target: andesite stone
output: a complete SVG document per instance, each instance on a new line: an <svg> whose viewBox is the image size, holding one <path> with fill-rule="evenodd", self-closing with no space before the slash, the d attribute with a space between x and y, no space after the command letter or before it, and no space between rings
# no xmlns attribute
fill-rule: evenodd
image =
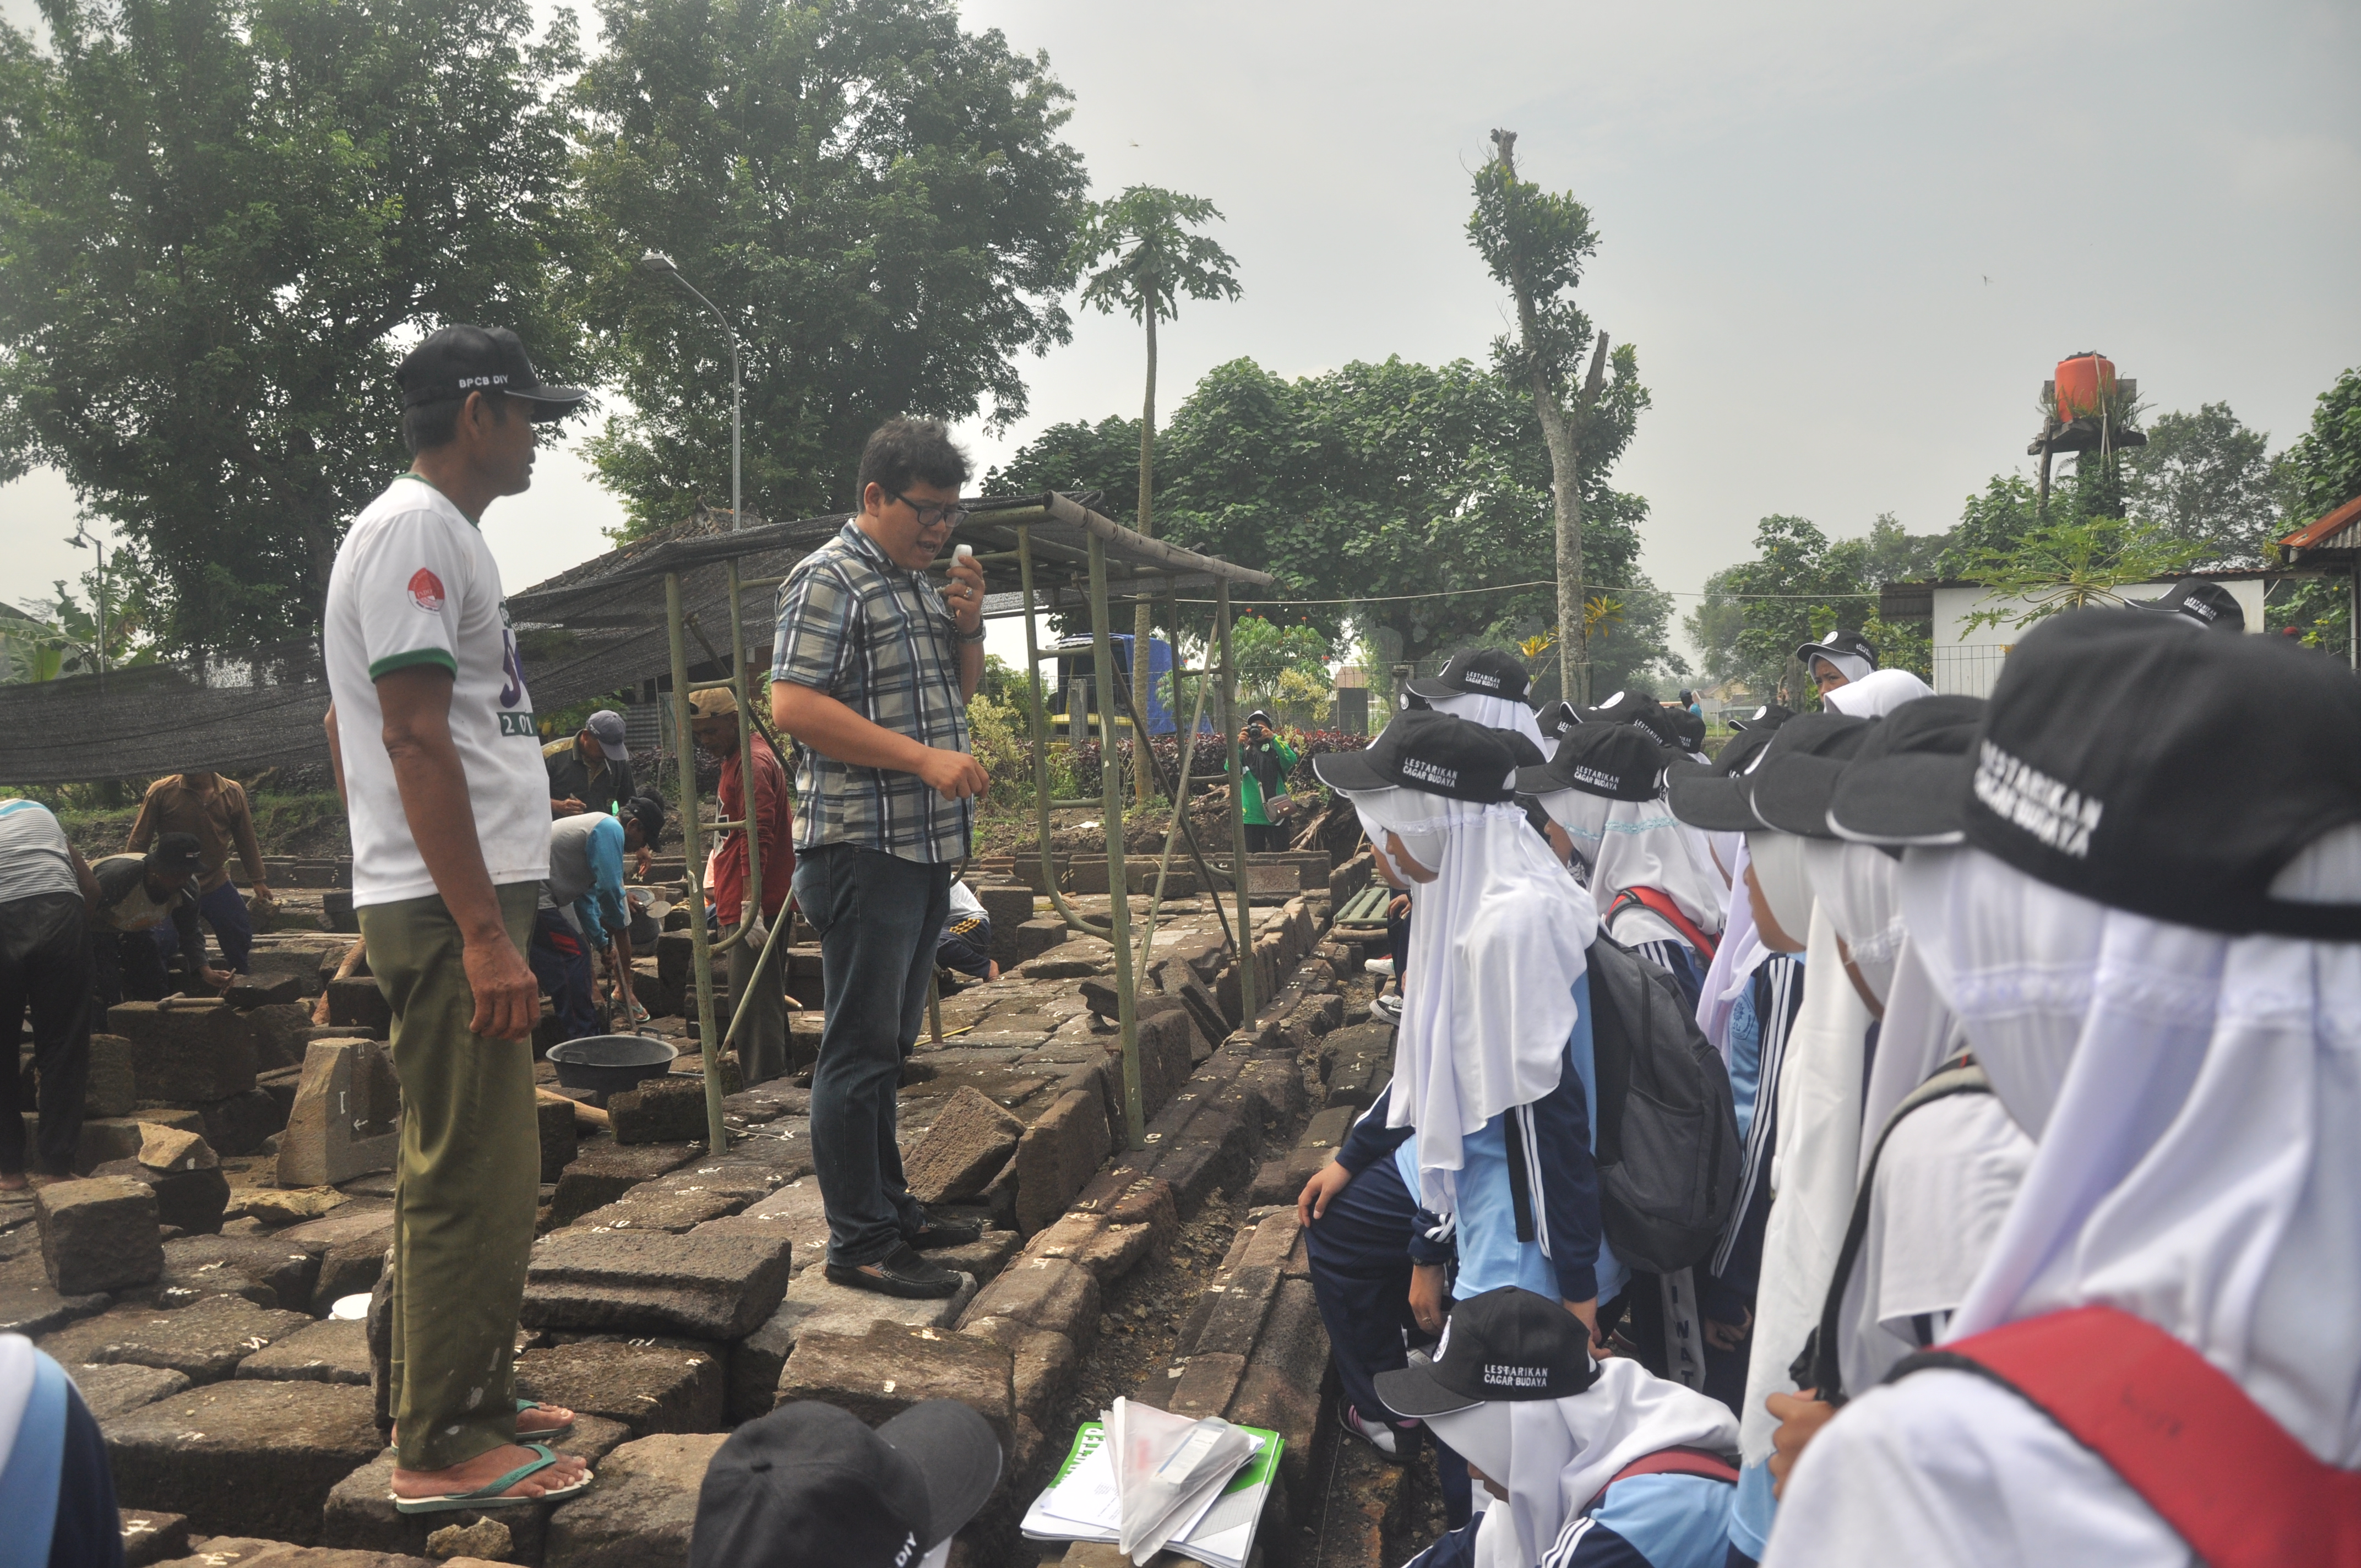
<svg viewBox="0 0 2361 1568"><path fill-rule="evenodd" d="M161 1274L163 1262L156 1197L143 1183L116 1179L59 1181L37 1190L33 1201L40 1232L42 1257L50 1283L62 1296L116 1290L150 1283Z"/></svg>
<svg viewBox="0 0 2361 1568"><path fill-rule="evenodd" d="M166 1310L137 1306L118 1307L50 1332L39 1341L40 1347L63 1365L130 1364L178 1371L200 1386L228 1378L241 1360L313 1322L306 1314L265 1308L236 1295L208 1296L181 1309Z"/></svg>
<svg viewBox="0 0 2361 1568"><path fill-rule="evenodd" d="M126 1365L86 1364L65 1368L93 1418L104 1426L119 1416L162 1398L169 1398L192 1387L187 1376L169 1369Z"/></svg>
<svg viewBox="0 0 2361 1568"><path fill-rule="evenodd" d="M364 1322L358 1321L327 1320L314 1322L248 1356L236 1366L236 1378L286 1381L309 1381L368 1386L372 1367Z"/></svg>
<svg viewBox="0 0 2361 1568"><path fill-rule="evenodd" d="M318 1538L324 1503L336 1483L380 1450L368 1389L315 1382L232 1381L192 1389L129 1412L109 1425L104 1436L118 1496L185 1515L197 1533L261 1530L270 1539L309 1545Z"/></svg>
<svg viewBox="0 0 2361 1568"><path fill-rule="evenodd" d="M158 1223L192 1234L219 1233L231 1192L226 1176L216 1165L192 1169L159 1170L133 1158L107 1161L92 1168L92 1178L133 1181L148 1187L155 1196Z"/></svg>
<svg viewBox="0 0 2361 1568"><path fill-rule="evenodd" d="M755 1234L714 1233L686 1234L568 1229L544 1236L533 1248L521 1318L528 1327L642 1334L675 1334L701 1340L728 1341L741 1338L767 1319L785 1296L790 1276L788 1245Z"/></svg>
<svg viewBox="0 0 2361 1568"><path fill-rule="evenodd" d="M401 1515L390 1496L397 1456L390 1446L335 1486L324 1506L321 1537L324 1546L425 1555L429 1535L454 1523L464 1527L484 1519L495 1519L509 1529L511 1538L511 1561L538 1562L543 1552L548 1521L559 1504L508 1506L479 1512L466 1510L423 1515ZM605 1456L633 1436L625 1424L578 1411L575 1429L558 1444L562 1452L584 1458L603 1483Z"/></svg>
<svg viewBox="0 0 2361 1568"><path fill-rule="evenodd" d="M713 1431L723 1424L728 1367L719 1346L601 1342L582 1342L525 1351L518 1358L515 1373L521 1394L624 1423L640 1434Z"/></svg>
<svg viewBox="0 0 2361 1568"><path fill-rule="evenodd" d="M989 1339L935 1329L879 1325L861 1335L812 1332L802 1334L781 1376L778 1403L817 1398L847 1410L873 1426L923 1400L955 1398L984 1416L1007 1454L1013 1448L1015 1409L1011 1354Z"/></svg>
<svg viewBox="0 0 2361 1568"><path fill-rule="evenodd" d="M588 1491L560 1505L550 1522L543 1568L645 1568L648 1564L686 1563L703 1476L726 1433L650 1436L618 1447L598 1464L598 1479Z"/></svg>
<svg viewBox="0 0 2361 1568"><path fill-rule="evenodd" d="M974 1087L961 1086L950 1098L904 1166L911 1192L923 1204L966 1201L979 1196L1003 1166L1014 1156L1026 1131L1025 1124Z"/></svg>

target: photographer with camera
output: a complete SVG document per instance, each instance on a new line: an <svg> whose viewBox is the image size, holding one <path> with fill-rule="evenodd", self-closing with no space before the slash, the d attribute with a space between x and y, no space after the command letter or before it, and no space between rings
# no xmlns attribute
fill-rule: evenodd
<svg viewBox="0 0 2361 1568"><path fill-rule="evenodd" d="M1274 852L1287 848L1285 831L1294 806L1287 793L1287 780L1299 761L1299 753L1279 734L1274 721L1265 710L1252 710L1240 732L1241 806L1248 853Z"/></svg>

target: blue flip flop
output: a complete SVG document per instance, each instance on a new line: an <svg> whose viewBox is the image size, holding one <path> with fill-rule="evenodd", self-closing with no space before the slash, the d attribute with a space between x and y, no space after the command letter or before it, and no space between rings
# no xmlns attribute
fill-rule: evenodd
<svg viewBox="0 0 2361 1568"><path fill-rule="evenodd" d="M479 1511L497 1508L562 1501L585 1491L594 1478L588 1471L578 1484L548 1491L538 1497L502 1495L520 1481L557 1463L558 1456L545 1443L524 1443L537 1457L474 1491L417 1498L392 1497L398 1512L410 1515L455 1511Z"/></svg>
<svg viewBox="0 0 2361 1568"><path fill-rule="evenodd" d="M572 1419L560 1426L534 1431L530 1435L531 1441L545 1441L564 1436L574 1431L576 1423ZM533 1409L543 1408L541 1401L518 1397L515 1401L516 1413L520 1415ZM520 1430L518 1435L520 1442L528 1441L526 1434Z"/></svg>

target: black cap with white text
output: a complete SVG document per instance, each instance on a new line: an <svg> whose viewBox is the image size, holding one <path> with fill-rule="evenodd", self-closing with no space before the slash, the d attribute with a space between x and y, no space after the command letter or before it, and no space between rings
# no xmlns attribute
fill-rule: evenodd
<svg viewBox="0 0 2361 1568"><path fill-rule="evenodd" d="M1312 757L1314 772L1323 784L1345 793L1401 787L1477 803L1505 803L1513 796L1510 780L1519 765L1519 754L1502 732L1432 708L1412 708L1398 714L1364 751L1324 752Z"/></svg>
<svg viewBox="0 0 2361 1568"><path fill-rule="evenodd" d="M1524 701L1530 683L1528 674L1514 654L1493 649L1464 650L1452 655L1441 672L1436 676L1414 678L1405 683L1410 693L1430 700L1465 695L1479 695Z"/></svg>
<svg viewBox="0 0 2361 1568"><path fill-rule="evenodd" d="M589 395L585 389L543 385L516 334L509 329L463 325L441 327L406 356L397 372L405 409L459 400L475 391L500 392L526 400L533 420L545 422L561 418Z"/></svg>
<svg viewBox="0 0 2361 1568"><path fill-rule="evenodd" d="M1574 1397L1588 1389L1598 1377L1587 1327L1557 1300L1514 1286L1502 1286L1458 1302L1450 1312L1442 1336L1429 1357L1413 1356L1406 1368L1378 1374L1374 1381L1380 1398L1400 1417L1415 1418L1446 1414L1492 1401L1552 1400Z"/></svg>

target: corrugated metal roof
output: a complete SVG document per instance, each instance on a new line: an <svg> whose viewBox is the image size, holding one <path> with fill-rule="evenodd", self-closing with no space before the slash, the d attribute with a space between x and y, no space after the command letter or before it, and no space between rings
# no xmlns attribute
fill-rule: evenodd
<svg viewBox="0 0 2361 1568"><path fill-rule="evenodd" d="M2280 542L2283 548L2291 550L2351 549L2361 547L2361 496L2357 496L2321 518L2284 537Z"/></svg>

